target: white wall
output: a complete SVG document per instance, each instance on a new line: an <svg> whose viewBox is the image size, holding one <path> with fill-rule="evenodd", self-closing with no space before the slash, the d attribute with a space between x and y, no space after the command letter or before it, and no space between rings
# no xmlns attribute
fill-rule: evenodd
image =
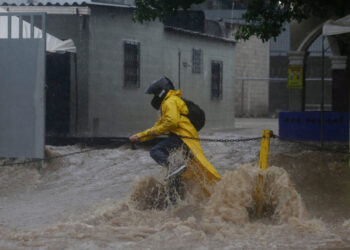
<svg viewBox="0 0 350 250"><path fill-rule="evenodd" d="M269 42L263 42L255 37L253 37L246 41L239 41L236 46L235 75L238 78L250 78L265 79L269 78L269 67L270 63L269 48ZM268 114L269 86L269 80L235 80L235 104L236 114L240 116L262 116Z"/></svg>
<svg viewBox="0 0 350 250"><path fill-rule="evenodd" d="M141 24L131 22L131 10L124 9L99 7L100 8L92 8L89 27L90 31L89 92L89 125L91 136L125 136L151 126L157 117L156 112L150 105L151 96L144 94L146 87L153 81L164 75L172 79L177 89L179 71L178 54L181 50L181 88L185 97L196 102L206 111L207 121L206 127L234 127L234 55L235 51L234 44L216 40L210 40L191 35L181 34L164 30L163 24L156 22ZM123 43L124 39L140 41L141 65L141 79L140 88L128 89L123 88ZM210 95L211 88L210 83L211 79L210 60L223 60L223 82L224 88L222 100L212 101ZM192 48L200 48L203 52L203 66L204 72L200 74L193 74L190 64L192 63ZM185 61L188 66L183 66Z"/></svg>

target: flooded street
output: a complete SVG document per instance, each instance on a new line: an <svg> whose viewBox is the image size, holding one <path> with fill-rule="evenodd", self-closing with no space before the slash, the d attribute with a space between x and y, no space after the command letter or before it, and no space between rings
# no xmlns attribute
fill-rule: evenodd
<svg viewBox="0 0 350 250"><path fill-rule="evenodd" d="M0 250L137 250L141 249L250 250L307 250L350 249L350 151L349 134L350 96L350 1L286 1L199 0L177 1L146 0L0 0ZM163 137L168 139L154 147Z"/></svg>
<svg viewBox="0 0 350 250"><path fill-rule="evenodd" d="M264 196L265 208L265 216L259 219L254 216L256 201L256 180L260 171L257 166L261 140L234 142L202 142L201 144L208 160L217 168L223 179L215 185L210 198L204 196L195 184L186 184L186 196L175 206L170 206L164 210L146 209L147 205L164 201L164 171L149 157L149 147L138 145L134 151L129 144L120 147L96 150L50 161L41 166L33 164L27 166L19 165L0 168L0 249L338 249L350 248L350 171L345 154L325 151L318 151L304 145L272 139L270 145L269 168L263 173L266 185ZM250 138L260 136L263 129L270 129L278 135L278 119L237 119L236 129L232 131L203 131L201 136L205 138L222 139ZM48 157L84 150L77 145L72 146L47 146ZM0 160L1 165L6 160Z"/></svg>

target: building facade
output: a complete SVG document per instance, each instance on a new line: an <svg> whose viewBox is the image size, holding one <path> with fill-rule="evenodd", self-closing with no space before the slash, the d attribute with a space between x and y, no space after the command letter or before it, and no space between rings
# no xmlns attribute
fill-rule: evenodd
<svg viewBox="0 0 350 250"><path fill-rule="evenodd" d="M171 79L176 87L181 89L185 98L192 100L203 108L206 112L206 128L233 128L234 124L234 86L233 88L235 48L233 41L205 36L199 33L164 26L161 22L151 22L142 25L131 21L132 9L98 7L93 9L90 18L89 61L89 130L94 136L123 135L151 126L158 115L150 105L151 96L145 95L144 91L150 83L164 75ZM136 67L135 71L137 75L136 79L125 79L127 63L131 63L129 70L133 71L132 64ZM135 58L127 62L129 56Z"/></svg>
<svg viewBox="0 0 350 250"><path fill-rule="evenodd" d="M264 43L255 37L253 37L245 41L241 40L236 42L235 73L234 85L235 87L235 112L237 117L259 117L268 115L269 107L269 73L270 67L269 42ZM242 16L245 11L245 5L241 6L237 4L232 5L233 1L209 0L196 8L204 10L207 19L221 24L222 36L226 37L230 39L235 39L235 34L239 26L246 24Z"/></svg>
<svg viewBox="0 0 350 250"><path fill-rule="evenodd" d="M150 102L152 97L144 94L145 89L155 80L163 76L169 77L177 88L181 89L185 98L192 100L205 110L207 119L205 128L234 128L234 79L235 41L208 34L165 25L160 22L148 22L143 24L132 22L134 6L126 4L97 4L91 1L75 1L71 3L64 1L66 5L51 5L49 1L37 1L33 3L20 3L16 6L8 5L4 1L0 1L3 7L9 11L30 11L47 12L46 25L47 32L61 39L72 38L77 48L77 55L71 55L69 60L70 67L69 76L70 80L68 92L69 98L69 131L64 135L90 137L124 137L153 125L158 113L151 107Z"/></svg>

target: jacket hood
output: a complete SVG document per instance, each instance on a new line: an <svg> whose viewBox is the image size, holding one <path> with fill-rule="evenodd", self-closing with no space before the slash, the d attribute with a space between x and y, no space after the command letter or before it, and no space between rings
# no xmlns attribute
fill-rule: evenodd
<svg viewBox="0 0 350 250"><path fill-rule="evenodd" d="M165 98L166 99L170 97L171 96L176 96L181 97L182 95L182 94L181 90L169 90Z"/></svg>

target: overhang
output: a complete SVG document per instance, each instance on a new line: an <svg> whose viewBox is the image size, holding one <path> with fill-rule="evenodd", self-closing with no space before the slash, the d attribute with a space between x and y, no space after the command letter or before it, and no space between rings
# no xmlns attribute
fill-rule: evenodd
<svg viewBox="0 0 350 250"><path fill-rule="evenodd" d="M14 14L19 16L8 16L6 9L0 8L0 39L28 39L43 38L43 31L39 28L35 27L32 22L30 23L23 20L23 14L25 17L25 14L18 13ZM76 48L74 44L73 40L69 39L63 41L52 35L46 32L46 51L54 53L63 53L67 52L76 53Z"/></svg>
<svg viewBox="0 0 350 250"><path fill-rule="evenodd" d="M338 35L346 33L350 33L350 15L348 15L344 17L336 20L335 21L331 20L327 21L323 26L322 33L324 36Z"/></svg>

